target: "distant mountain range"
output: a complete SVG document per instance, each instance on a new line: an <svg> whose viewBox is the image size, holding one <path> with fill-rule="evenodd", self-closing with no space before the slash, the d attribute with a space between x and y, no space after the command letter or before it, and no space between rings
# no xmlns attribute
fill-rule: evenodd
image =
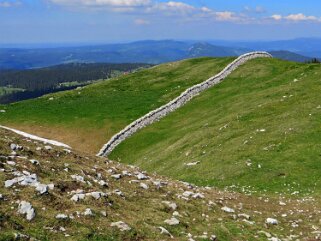
<svg viewBox="0 0 321 241"><path fill-rule="evenodd" d="M315 39L302 39L298 40L281 41L267 42L238 42L216 41L199 42L166 40L158 41L144 41L121 44L113 44L89 46L73 47L37 48L22 49L20 48L4 48L0 49L0 69L23 69L38 68L61 64L74 63L144 63L157 64L165 62L181 60L181 59L205 56L215 57L236 56L254 50L264 50L271 51L275 57L292 61L304 62L309 60L313 57L321 57L321 40Z"/></svg>

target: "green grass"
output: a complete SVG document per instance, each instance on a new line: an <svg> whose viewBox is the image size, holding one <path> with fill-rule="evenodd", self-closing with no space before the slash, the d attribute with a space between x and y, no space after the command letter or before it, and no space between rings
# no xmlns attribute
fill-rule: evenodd
<svg viewBox="0 0 321 241"><path fill-rule="evenodd" d="M244 191L275 193L281 192L289 194L298 191L302 194L310 194L321 195L321 173L321 65L312 65L287 62L274 59L257 59L246 63L220 84L208 90L194 99L182 108L156 123L138 132L115 149L110 158L126 163L137 165L144 169L201 185L208 185L222 187L235 185L237 190L247 189ZM197 161L201 161L199 165L188 167L183 164ZM252 166L246 165L247 160L251 160Z"/></svg>
<svg viewBox="0 0 321 241"><path fill-rule="evenodd" d="M7 111L5 115L0 115L0 123L3 124L21 128L27 131L32 131L37 134L44 134L48 137L64 141L76 148L96 153L107 140L114 134L119 131L132 121L152 110L166 103L178 95L187 88L197 83L199 83L221 71L234 58L201 58L165 64L148 69L95 84L85 87L81 90L75 90L48 95L41 98L30 100L12 104L5 107ZM50 100L51 96L55 99ZM49 128L52 132L48 132Z"/></svg>

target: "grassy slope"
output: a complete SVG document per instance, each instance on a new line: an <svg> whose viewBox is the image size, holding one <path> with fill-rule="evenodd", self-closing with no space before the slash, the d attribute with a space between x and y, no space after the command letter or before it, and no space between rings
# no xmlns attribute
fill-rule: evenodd
<svg viewBox="0 0 321 241"><path fill-rule="evenodd" d="M320 210L320 203L311 199L281 198L271 198L264 195L259 198L241 194L220 191L215 189L195 188L191 189L182 183L156 175L149 175L149 180L138 181L134 174L140 170L92 156L86 156L79 152L68 153L58 148L50 150L45 150L42 143L29 142L10 132L0 129L0 169L6 170L0 172L0 220L0 240L6 241L15 240L14 233L22 233L38 240L123 240L186 240L189 232L195 241L209 241L209 235L215 234L220 241L228 241L245 240L252 241L267 240L264 234L258 232L263 230L283 240L291 234L296 236L297 240L312 240L317 235L312 233L319 226ZM13 178L16 171L28 171L37 175L39 181L44 184L52 183L56 186L46 194L40 195L36 192L34 187L17 185L7 188L3 185L5 181ZM73 190L82 189L85 193L96 191L108 193L108 197L97 200L88 197L76 203L70 200ZM31 221L27 221L24 215L17 214L18 200L24 200L30 202L35 210L37 216ZM164 220L172 217L173 211L161 202L168 201L176 203L179 215L180 224L175 226L165 225ZM7 158L12 151L10 147L11 142L21 145L25 149L16 152L19 157L11 157L10 160L16 162L15 166L7 164ZM111 223L118 221L125 221L132 229L126 232L121 232L116 228L110 227ZM188 198L188 200L179 197L187 190L196 193L200 192L204 194L204 198L198 199ZM274 226L265 226L264 222L267 217L275 217L280 223ZM243 213L249 214L253 223L249 224L236 215ZM74 215L74 219L59 220L54 217L58 214ZM171 239L166 235L160 233L159 226L165 227L175 238ZM75 182L71 176L75 174L83 176L86 182ZM158 188L152 183L156 180L166 181L168 185ZM127 175L116 181L111 175L127 171ZM222 205L235 209L235 213L226 213L221 210ZM96 183L98 178L108 182L108 187L102 187ZM81 214L89 207L95 215L85 216ZM146 191L140 187L138 183L146 183L150 188ZM290 223L300 219L298 228L293 228ZM32 165L29 159L37 159L41 165ZM117 189L121 191L125 197L120 197L113 192ZM207 238L197 237L207 232ZM279 201L285 202L286 206L280 206ZM107 216L100 215L100 211L105 211ZM139 182L130 183L131 179ZM26 238L21 240L34 240Z"/></svg>
<svg viewBox="0 0 321 241"><path fill-rule="evenodd" d="M149 111L166 103L181 93L185 89L214 75L223 69L226 65L232 61L232 58L201 58L165 64L149 69L140 71L136 73L86 87L81 90L77 90L53 94L38 99L25 101L6 106L7 112L0 115L0 123L14 127L50 138L53 138L67 143L76 148L96 153L109 138L132 121L138 118ZM50 96L55 98L49 101Z"/></svg>
<svg viewBox="0 0 321 241"><path fill-rule="evenodd" d="M291 193L297 191L321 195L321 98L321 65L310 65L287 62L274 59L257 59L245 64L222 83L200 95L182 108L136 134L122 144L111 154L111 158L126 163L135 164L147 170L203 185L213 185L221 187L236 185L240 187L247 186L245 190L254 190ZM184 163L200 161L199 165L187 168ZM246 166L247 159L251 160L252 166Z"/></svg>

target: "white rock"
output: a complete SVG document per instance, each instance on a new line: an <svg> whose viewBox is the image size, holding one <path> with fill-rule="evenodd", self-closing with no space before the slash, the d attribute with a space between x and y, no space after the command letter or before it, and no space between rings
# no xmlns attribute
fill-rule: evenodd
<svg viewBox="0 0 321 241"><path fill-rule="evenodd" d="M39 165L40 163L38 160L32 159L31 158L30 162L35 165Z"/></svg>
<svg viewBox="0 0 321 241"><path fill-rule="evenodd" d="M112 227L116 227L121 231L128 231L132 229L127 225L127 224L122 221L117 221L119 222L115 222L111 223L110 227L111 226Z"/></svg>
<svg viewBox="0 0 321 241"><path fill-rule="evenodd" d="M171 237L172 238L173 238L172 234L170 234L168 230L167 230L163 227L159 226L161 227L157 227L160 229L161 234L165 234Z"/></svg>
<svg viewBox="0 0 321 241"><path fill-rule="evenodd" d="M240 218L244 218L248 220L250 219L250 215L242 213L243 214L238 214L239 219Z"/></svg>
<svg viewBox="0 0 321 241"><path fill-rule="evenodd" d="M52 147L48 145L47 145L43 147L47 150L52 150Z"/></svg>
<svg viewBox="0 0 321 241"><path fill-rule="evenodd" d="M16 164L16 162L12 161L8 161L6 162L8 165L15 166Z"/></svg>
<svg viewBox="0 0 321 241"><path fill-rule="evenodd" d="M192 197L196 199L198 198L203 199L205 198L203 194L201 193L195 193Z"/></svg>
<svg viewBox="0 0 321 241"><path fill-rule="evenodd" d="M172 215L175 216L179 217L182 216L178 213L180 212L174 211Z"/></svg>
<svg viewBox="0 0 321 241"><path fill-rule="evenodd" d="M189 166L194 166L200 164L200 161L198 161L196 162L187 163L184 165Z"/></svg>
<svg viewBox="0 0 321 241"><path fill-rule="evenodd" d="M100 185L104 187L108 187L108 183L102 180L101 180L97 183Z"/></svg>
<svg viewBox="0 0 321 241"><path fill-rule="evenodd" d="M77 174L78 175L71 175L71 178L75 180L80 182L84 182L84 177Z"/></svg>
<svg viewBox="0 0 321 241"><path fill-rule="evenodd" d="M121 191L117 189L113 191L115 192L112 192L119 196L124 197L124 194L121 192L123 191Z"/></svg>
<svg viewBox="0 0 321 241"><path fill-rule="evenodd" d="M220 209L224 211L224 212L231 213L235 213L235 210L231 208L225 206Z"/></svg>
<svg viewBox="0 0 321 241"><path fill-rule="evenodd" d="M177 225L180 223L179 220L174 217L170 218L172 219L168 219L164 221L165 223L172 226Z"/></svg>
<svg viewBox="0 0 321 241"><path fill-rule="evenodd" d="M140 187L146 190L149 189L148 185L144 183L140 183Z"/></svg>
<svg viewBox="0 0 321 241"><path fill-rule="evenodd" d="M62 220L68 219L68 216L65 214L57 214L56 217L56 219L64 219Z"/></svg>
<svg viewBox="0 0 321 241"><path fill-rule="evenodd" d="M85 194L75 194L71 197L70 201L71 200L75 202L77 202L84 199L85 198Z"/></svg>
<svg viewBox="0 0 321 241"><path fill-rule="evenodd" d="M44 194L48 192L49 188L47 185L39 183L38 183L34 186L36 187L36 191L40 192L38 193L40 194Z"/></svg>
<svg viewBox="0 0 321 241"><path fill-rule="evenodd" d="M122 177L121 174L115 174L113 175L110 176L114 178L117 180L118 180Z"/></svg>
<svg viewBox="0 0 321 241"><path fill-rule="evenodd" d="M145 180L149 178L144 174L142 173L138 173L136 176L138 180Z"/></svg>
<svg viewBox="0 0 321 241"><path fill-rule="evenodd" d="M14 150L12 151L16 150L17 146L17 145L13 143L11 144L10 145L11 150Z"/></svg>
<svg viewBox="0 0 321 241"><path fill-rule="evenodd" d="M93 216L93 213L91 209L89 208L87 208L83 214L86 216Z"/></svg>
<svg viewBox="0 0 321 241"><path fill-rule="evenodd" d="M100 192L92 192L85 195L90 195L91 196L97 200L101 198L101 197L105 197L108 195L106 193Z"/></svg>
<svg viewBox="0 0 321 241"><path fill-rule="evenodd" d="M194 193L190 191L185 191L182 195L185 197L189 197L193 195L194 195Z"/></svg>
<svg viewBox="0 0 321 241"><path fill-rule="evenodd" d="M271 237L270 239L269 237L269 241L281 241L281 240L275 237Z"/></svg>
<svg viewBox="0 0 321 241"><path fill-rule="evenodd" d="M5 187L7 188L12 186L18 182L16 179L11 179L13 180L6 180L5 183Z"/></svg>
<svg viewBox="0 0 321 241"><path fill-rule="evenodd" d="M18 211L18 213L22 214L26 214L26 219L30 221L31 220L35 217L35 211L31 204L30 203L25 201L21 201L19 204Z"/></svg>
<svg viewBox="0 0 321 241"><path fill-rule="evenodd" d="M278 224L278 220L277 220L273 218L267 218L265 222L266 224L273 225L277 225Z"/></svg>
<svg viewBox="0 0 321 241"><path fill-rule="evenodd" d="M173 210L176 210L177 208L177 204L173 202L166 201L162 201L163 205L164 203L165 205Z"/></svg>
<svg viewBox="0 0 321 241"><path fill-rule="evenodd" d="M107 217L107 212L106 211L102 211L100 212L102 216Z"/></svg>
<svg viewBox="0 0 321 241"><path fill-rule="evenodd" d="M6 113L6 110L0 110L0 113Z"/></svg>

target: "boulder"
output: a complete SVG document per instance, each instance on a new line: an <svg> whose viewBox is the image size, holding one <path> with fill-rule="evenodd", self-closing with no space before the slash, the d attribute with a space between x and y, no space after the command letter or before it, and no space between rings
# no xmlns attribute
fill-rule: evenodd
<svg viewBox="0 0 321 241"><path fill-rule="evenodd" d="M26 219L30 221L31 220L35 217L35 211L31 204L30 203L25 201L21 201L20 203L19 201L18 212L18 213L22 214L26 214Z"/></svg>

